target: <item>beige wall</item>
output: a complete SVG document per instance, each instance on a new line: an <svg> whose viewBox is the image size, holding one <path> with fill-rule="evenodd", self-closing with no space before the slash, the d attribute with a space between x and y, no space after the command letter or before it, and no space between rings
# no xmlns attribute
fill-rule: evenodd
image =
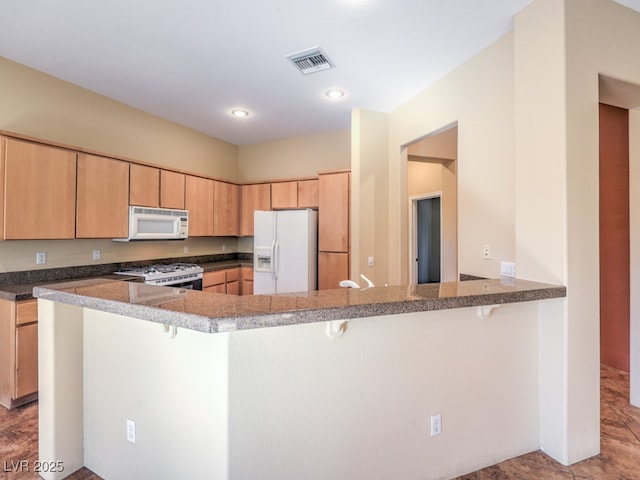
<svg viewBox="0 0 640 480"><path fill-rule="evenodd" d="M7 60L0 57L0 95L2 107L0 111L0 129L52 141L160 165L232 180L237 179L237 146L233 145L146 113L56 78Z"/></svg>
<svg viewBox="0 0 640 480"><path fill-rule="evenodd" d="M505 36L389 115L389 281L404 281L407 277L407 224L406 199L408 143L458 122L458 184L459 268L462 272L494 277L499 273L499 260L516 260L517 277L566 284L569 292L567 299L540 309L540 446L562 463L572 463L599 452L599 412L598 367L599 361L598 208L597 137L598 73L640 85L640 68L634 48L640 43L640 14L609 0L591 0L587 9L581 0L537 0L516 16L514 32ZM491 244L493 260L482 260L481 245ZM632 365L640 365L640 353L632 350ZM640 385L640 373L632 369L632 384ZM640 321L632 319L633 328L638 332Z"/></svg>
<svg viewBox="0 0 640 480"><path fill-rule="evenodd" d="M537 0L516 18L516 121L517 249L517 268L526 277L567 284L568 290L567 306L560 322L545 321L541 325L541 342L547 346L541 368L541 382L548 388L543 405L555 414L541 425L541 437L547 439L546 447L567 464L599 451L599 360L598 129L599 73L637 85L640 81L640 68L635 47L640 41L640 14L609 0L592 0L586 9L584 2L577 0ZM640 383L638 342L632 342L631 385L637 402ZM549 434L558 422L568 425L563 436ZM639 323L637 309L632 314L632 331L637 331ZM631 131L632 147L638 133ZM632 288L638 290L637 282Z"/></svg>
<svg viewBox="0 0 640 480"><path fill-rule="evenodd" d="M237 179L237 147L127 106L19 64L0 58L0 129L24 135L191 172L233 180ZM192 239L186 243L172 242L117 244L109 240L33 241L0 241L0 272L92 264L91 252L96 248L102 251L102 259L97 263L106 263L184 255L184 246L189 247L189 254L221 253L224 242L226 251L234 251L237 243L236 239ZM47 252L47 265L35 265L35 252Z"/></svg>
<svg viewBox="0 0 640 480"><path fill-rule="evenodd" d="M311 177L316 176L318 172L336 170L349 169L351 165L350 138L350 130L341 131L303 136L259 144L239 147L238 162L238 180L242 182Z"/></svg>
<svg viewBox="0 0 640 480"><path fill-rule="evenodd" d="M513 85L513 34L508 34L461 66L390 114L389 127L389 230L375 233L389 236L389 282L406 283L408 276L408 236L409 232L407 196L407 146L432 133L442 131L457 124L458 128L457 176L458 272L488 277L498 277L500 260L514 261L515 255L514 164ZM491 245L493 258L489 260L482 259L482 247L485 243Z"/></svg>
<svg viewBox="0 0 640 480"><path fill-rule="evenodd" d="M411 155L407 163L408 173L408 185L407 192L409 197L442 191L442 186L443 164L439 161L432 161L432 162L421 160L420 161L412 160Z"/></svg>
<svg viewBox="0 0 640 480"><path fill-rule="evenodd" d="M351 187L351 279L361 284L365 285L359 274L363 274L376 285L380 286L389 283L387 255L388 247L388 219L386 213L386 208L388 201L388 167L386 153L388 149L388 114L357 109L352 112ZM368 257L374 257L374 266L368 266Z"/></svg>

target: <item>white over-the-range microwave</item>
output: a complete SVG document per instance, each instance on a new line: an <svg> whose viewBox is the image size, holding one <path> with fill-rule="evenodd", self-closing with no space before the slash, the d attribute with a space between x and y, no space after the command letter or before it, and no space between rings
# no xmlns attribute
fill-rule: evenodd
<svg viewBox="0 0 640 480"><path fill-rule="evenodd" d="M168 240L183 240L188 238L188 211L175 209L157 208L138 206L129 206L129 232L127 237L123 238L113 238L114 241Z"/></svg>

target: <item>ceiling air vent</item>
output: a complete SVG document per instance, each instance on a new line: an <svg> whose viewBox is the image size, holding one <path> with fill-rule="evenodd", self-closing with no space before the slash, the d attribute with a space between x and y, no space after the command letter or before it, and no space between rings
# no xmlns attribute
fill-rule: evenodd
<svg viewBox="0 0 640 480"><path fill-rule="evenodd" d="M335 66L333 63L323 51L320 47L316 47L288 55L285 57L289 60L296 66L301 73L308 74L332 68Z"/></svg>

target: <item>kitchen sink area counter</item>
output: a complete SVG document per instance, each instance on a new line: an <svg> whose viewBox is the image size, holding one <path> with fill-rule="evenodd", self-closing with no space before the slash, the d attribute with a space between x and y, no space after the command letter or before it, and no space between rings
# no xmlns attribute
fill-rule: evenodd
<svg viewBox="0 0 640 480"><path fill-rule="evenodd" d="M111 280L101 278L34 287L34 296L60 303L78 306L208 333L215 333L318 322L469 307L479 307L563 297L567 294L565 287L517 279L490 279L448 283L379 287L356 289L347 288L287 294L236 296Z"/></svg>

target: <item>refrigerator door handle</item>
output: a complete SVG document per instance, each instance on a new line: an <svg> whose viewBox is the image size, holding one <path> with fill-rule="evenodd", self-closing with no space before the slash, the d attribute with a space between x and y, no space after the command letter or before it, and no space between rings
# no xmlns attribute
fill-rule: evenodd
<svg viewBox="0 0 640 480"><path fill-rule="evenodd" d="M273 269L273 276L274 280L278 280L279 266L279 241L275 239L274 244Z"/></svg>
<svg viewBox="0 0 640 480"><path fill-rule="evenodd" d="M271 249L271 276L275 281L276 275L276 240L272 240Z"/></svg>

